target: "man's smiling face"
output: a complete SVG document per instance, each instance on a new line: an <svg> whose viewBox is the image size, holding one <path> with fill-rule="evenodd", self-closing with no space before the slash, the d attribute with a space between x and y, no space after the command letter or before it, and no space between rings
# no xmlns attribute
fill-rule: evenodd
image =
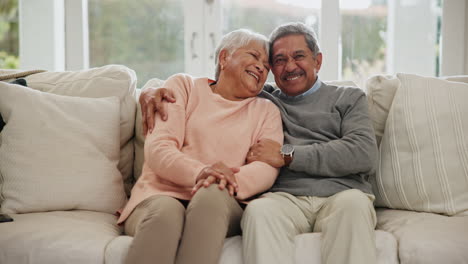
<svg viewBox="0 0 468 264"><path fill-rule="evenodd" d="M315 82L322 63L322 54L320 53L316 55L310 50L303 35L297 34L293 34L282 37L276 40L273 45L271 50L272 54L271 68L274 75L276 84L282 91L284 93L290 96L295 96L301 94L311 88Z"/></svg>

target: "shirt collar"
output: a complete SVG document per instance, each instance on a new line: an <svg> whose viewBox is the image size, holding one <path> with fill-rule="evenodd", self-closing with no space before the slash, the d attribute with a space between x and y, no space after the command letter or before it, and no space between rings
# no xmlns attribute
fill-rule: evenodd
<svg viewBox="0 0 468 264"><path fill-rule="evenodd" d="M291 101L297 101L313 93L319 89L322 84L322 83L318 77L317 77L316 81L312 87L306 91L301 94L294 96L289 96L282 92L280 93L280 97Z"/></svg>

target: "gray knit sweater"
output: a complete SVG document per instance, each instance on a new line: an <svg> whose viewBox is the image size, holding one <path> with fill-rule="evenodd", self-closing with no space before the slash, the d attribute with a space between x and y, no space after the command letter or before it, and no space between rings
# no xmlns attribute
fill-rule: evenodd
<svg viewBox="0 0 468 264"><path fill-rule="evenodd" d="M377 149L375 137L368 112L368 107L365 93L358 88L333 86L322 83L317 90L300 98L288 98L278 89L266 84L260 96L272 100L279 108L282 115L285 143L292 144L295 148L294 157L289 167L283 167L275 183L270 191L280 191L299 196L312 196L327 197L342 191L350 189L359 189L366 193L373 194L368 178L375 170L377 159Z"/></svg>

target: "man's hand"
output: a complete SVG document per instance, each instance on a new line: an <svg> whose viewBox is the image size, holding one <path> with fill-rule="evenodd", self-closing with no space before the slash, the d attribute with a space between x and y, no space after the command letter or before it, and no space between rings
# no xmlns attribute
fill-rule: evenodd
<svg viewBox="0 0 468 264"><path fill-rule="evenodd" d="M173 103L175 102L175 98L172 91L165 88L149 88L142 91L140 95L139 100L141 107L143 127L143 135L146 136L148 132L151 133L154 128L154 122L155 112L158 112L160 114L163 121L167 120L167 102Z"/></svg>
<svg viewBox="0 0 468 264"><path fill-rule="evenodd" d="M280 152L281 146L278 142L272 140L266 139L262 139L252 146L249 151L247 157L247 164L255 161L259 161L264 162L276 168L279 168L285 165L284 160Z"/></svg>
<svg viewBox="0 0 468 264"><path fill-rule="evenodd" d="M192 195L196 193L201 187L207 187L214 183L217 183L220 190L227 188L229 193L232 196L237 194L238 188L237 182L235 178L235 173L239 172L239 168L228 168L225 164L221 162L217 162L211 166L204 168L196 178L196 183L192 190Z"/></svg>

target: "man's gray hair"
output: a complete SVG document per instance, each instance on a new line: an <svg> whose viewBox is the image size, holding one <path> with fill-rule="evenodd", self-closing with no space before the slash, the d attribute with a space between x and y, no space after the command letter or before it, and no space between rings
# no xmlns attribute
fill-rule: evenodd
<svg viewBox="0 0 468 264"><path fill-rule="evenodd" d="M267 37L261 34L252 31L247 29L238 29L231 32L223 36L215 51L215 63L216 67L215 74L215 80L217 81L219 77L220 73L219 55L222 50L226 50L230 55L237 50L237 49L247 45L252 41L255 41L263 45L267 55L269 54L269 43Z"/></svg>
<svg viewBox="0 0 468 264"><path fill-rule="evenodd" d="M280 38L290 35L304 35L307 44L309 48L315 56L321 53L319 45L317 39L315 31L310 27L300 22L293 22L291 23L283 24L274 29L269 38L270 40L270 50L272 50L274 42ZM270 63L272 63L272 54L270 54L269 59Z"/></svg>

